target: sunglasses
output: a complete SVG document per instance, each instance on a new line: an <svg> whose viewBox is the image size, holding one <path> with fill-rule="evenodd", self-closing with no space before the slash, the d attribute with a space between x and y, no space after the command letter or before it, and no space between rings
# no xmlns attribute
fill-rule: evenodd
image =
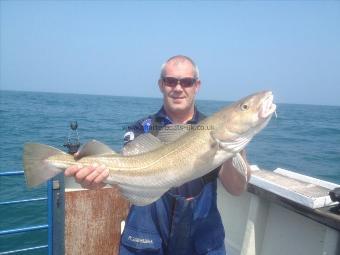
<svg viewBox="0 0 340 255"><path fill-rule="evenodd" d="M196 81L196 79L194 78L185 78L179 79L172 77L163 77L163 79L162 79L165 85L169 87L176 87L178 83L183 87L186 88L193 86Z"/></svg>

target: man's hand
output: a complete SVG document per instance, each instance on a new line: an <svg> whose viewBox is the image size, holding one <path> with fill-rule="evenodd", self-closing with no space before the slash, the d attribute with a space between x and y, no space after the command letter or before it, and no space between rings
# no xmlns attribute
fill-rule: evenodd
<svg viewBox="0 0 340 255"><path fill-rule="evenodd" d="M109 175L109 171L104 165L100 165L94 164L93 165L86 167L72 166L67 168L64 172L65 176L72 176L75 178L76 182L80 184L83 188L90 189L99 189L105 186L106 184L102 182L105 181ZM75 157L76 159L78 155L76 152Z"/></svg>

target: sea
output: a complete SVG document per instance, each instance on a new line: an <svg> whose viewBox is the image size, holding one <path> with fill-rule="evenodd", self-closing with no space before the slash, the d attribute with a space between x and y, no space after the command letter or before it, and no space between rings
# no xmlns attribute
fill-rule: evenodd
<svg viewBox="0 0 340 255"><path fill-rule="evenodd" d="M94 95L7 91L0 90L0 172L23 171L22 156L24 143L35 142L47 144L65 150L64 145L70 135L74 134L70 127L71 122L77 121L78 126L77 130L81 143L94 139L98 140L119 151L123 143L123 136L128 125L143 117L158 111L162 104L162 98L152 98ZM289 104L277 104L277 117L273 117L268 126L255 137L247 147L247 156L250 163L271 171L277 168L282 168L335 183L340 184L340 106ZM47 224L47 201L38 201L8 205L0 205L0 231L15 228L20 228L35 225ZM18 200L36 197L46 197L46 184L37 188L26 188L24 176L0 176L0 202ZM0 254L6 251L47 244L47 230L35 231L6 235L0 235ZM231 103L221 101L197 100L197 106L199 110L208 115ZM47 254L47 248L37 251L26 252L22 254Z"/></svg>

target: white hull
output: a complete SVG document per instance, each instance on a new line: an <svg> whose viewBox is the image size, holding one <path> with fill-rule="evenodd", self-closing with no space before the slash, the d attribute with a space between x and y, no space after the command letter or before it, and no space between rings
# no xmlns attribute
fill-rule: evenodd
<svg viewBox="0 0 340 255"><path fill-rule="evenodd" d="M319 194L315 197L310 196L312 187L320 193L320 187L314 184L310 184L311 181L306 177L309 183L299 181L285 176L286 185L282 185L283 178L281 174L270 172L270 177L260 178L257 176L263 176L261 172L268 173L260 170L255 172L250 182L249 191L238 197L233 196L226 192L220 183L218 186L218 206L220 210L226 234L226 239L225 241L229 254L234 255L289 255L336 255L340 254L340 234L339 230L340 222L340 215L334 215L327 219L327 216L322 215L323 209L315 209L315 207L319 207L321 203L330 203L328 195ZM275 179L276 175L281 180L276 183ZM309 195L302 194L304 189ZM330 183L321 183L322 185L326 186Z"/></svg>

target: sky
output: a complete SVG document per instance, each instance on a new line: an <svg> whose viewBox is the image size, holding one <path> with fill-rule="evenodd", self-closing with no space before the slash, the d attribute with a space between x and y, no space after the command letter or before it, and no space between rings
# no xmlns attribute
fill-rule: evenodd
<svg viewBox="0 0 340 255"><path fill-rule="evenodd" d="M127 96L161 97L157 84L161 66L169 57L180 54L190 56L198 64L202 85L197 99L233 101L259 90L272 90L277 103L319 104L324 105L340 105L340 1L158 1L0 1L0 90L38 91Z"/></svg>

